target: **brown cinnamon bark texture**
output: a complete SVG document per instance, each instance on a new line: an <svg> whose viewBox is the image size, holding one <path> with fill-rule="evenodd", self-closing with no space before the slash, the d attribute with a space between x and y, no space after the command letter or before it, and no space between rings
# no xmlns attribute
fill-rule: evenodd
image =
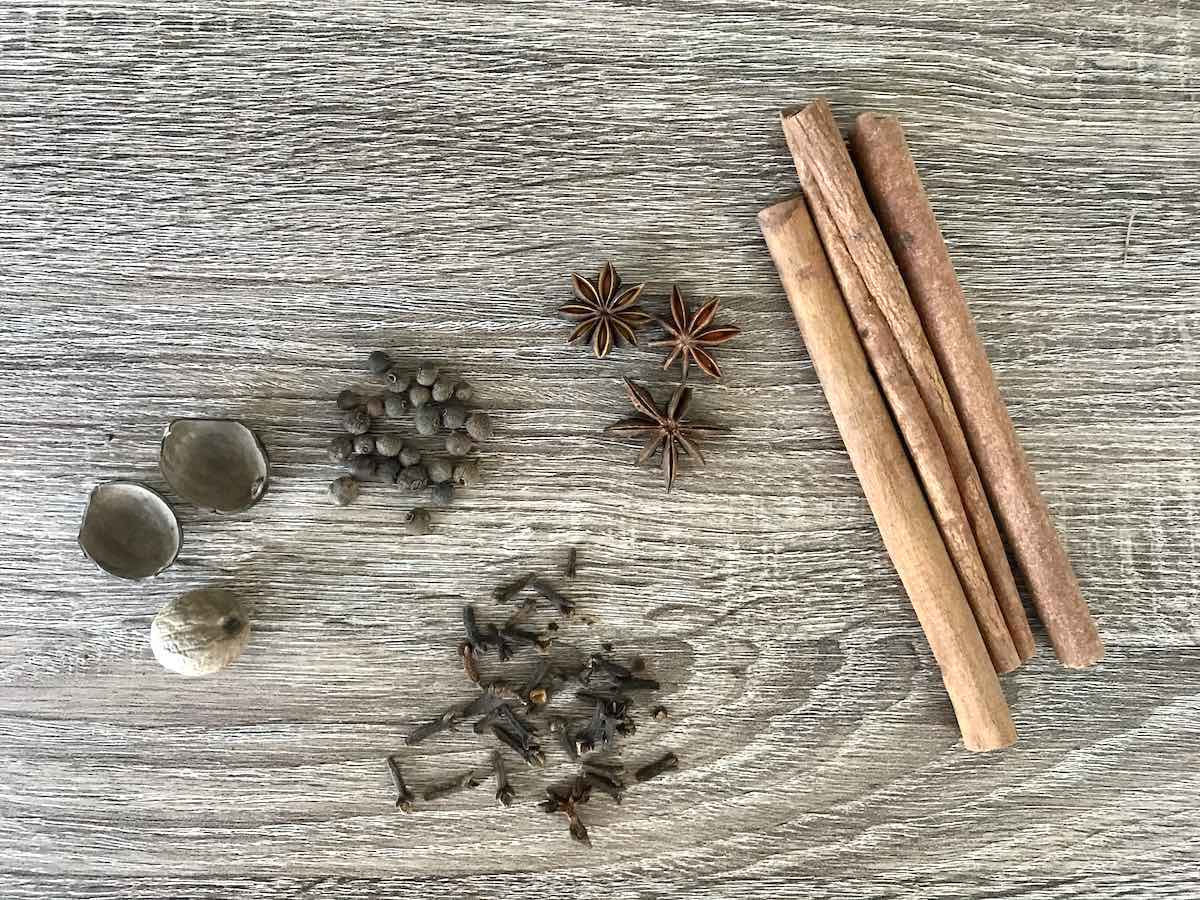
<svg viewBox="0 0 1200 900"><path fill-rule="evenodd" d="M1103 646L1067 556L1036 483L1002 397L899 123L894 119L873 114L859 115L851 144L871 201L927 334L992 501L1028 583L1035 604L1060 661L1068 667L1085 667L1103 658Z"/></svg>
<svg viewBox="0 0 1200 900"><path fill-rule="evenodd" d="M845 245L832 220L817 187L811 183L811 171L801 171L801 181L810 212L864 350L918 474L994 667L1001 672L1012 671L1021 663L982 562L948 460L932 420L917 389L900 348L887 323L863 283Z"/></svg>
<svg viewBox="0 0 1200 900"><path fill-rule="evenodd" d="M940 372L938 364L902 278L865 195L828 104L820 98L798 112L783 116L783 128L805 191L818 193L863 283L897 341L946 454L981 557L1019 657L1024 661L1034 653L1033 639L998 528L956 412Z"/></svg>
<svg viewBox="0 0 1200 900"><path fill-rule="evenodd" d="M977 751L1000 749L1016 741L1015 729L996 674L955 571L876 382L803 199L796 198L760 211L759 223L836 422L883 539L936 658L967 749Z"/></svg>

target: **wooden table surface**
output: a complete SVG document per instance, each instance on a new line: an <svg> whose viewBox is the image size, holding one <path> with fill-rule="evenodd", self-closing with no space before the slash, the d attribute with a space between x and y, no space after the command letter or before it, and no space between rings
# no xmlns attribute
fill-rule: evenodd
<svg viewBox="0 0 1200 900"><path fill-rule="evenodd" d="M1200 277L1199 8L1189 1L979 3L579 2L398 4L320 0L314 3L9 3L0 8L0 491L0 897L17 898L850 896L876 898L1194 898L1200 891L1200 566L1197 559ZM1108 644L1107 660L1085 673L1060 669L1039 629L1039 656L1004 682L1021 738L1012 751L982 756L963 751L939 677L868 512L757 231L755 211L797 189L776 114L825 94L844 122L865 108L901 115L1015 419ZM554 569L570 543L580 548L580 575L568 588L592 623L564 627L562 644L584 653L610 640L621 659L643 653L672 718L648 719L624 747L631 762L675 749L681 771L589 809L594 849L573 846L562 823L533 807L542 785L570 771L553 753L545 773L516 771L517 807L500 809L487 786L404 815L395 812L382 758L399 750L414 784L486 763L486 745L468 730L405 750L407 728L468 691L454 652L464 598L495 618L489 588L524 568ZM360 381L365 353L380 346L410 361L431 358L471 379L497 423L481 486L465 491L424 539L403 536L407 493L374 485L346 510L327 503L324 445L336 430L335 392ZM733 428L667 497L655 472L630 467L636 449L598 433L628 411L618 379L631 374L664 396L671 381L651 352L624 349L603 363L564 343L569 327L555 314L573 270L593 272L608 258L660 309L672 282L693 298L716 296L745 333L724 350L725 382L697 387L695 413ZM131 476L163 488L155 453L164 423L177 416L238 416L260 431L276 466L268 498L249 512L222 519L171 496L187 534L179 564L150 583L126 583L98 573L80 555L74 538L87 491L101 479ZM235 588L253 608L254 637L235 667L207 681L168 676L149 654L148 622L165 600L205 584Z"/></svg>

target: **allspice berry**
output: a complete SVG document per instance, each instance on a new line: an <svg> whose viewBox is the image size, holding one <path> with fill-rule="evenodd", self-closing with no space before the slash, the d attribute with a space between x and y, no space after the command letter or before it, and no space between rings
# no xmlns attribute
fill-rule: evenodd
<svg viewBox="0 0 1200 900"><path fill-rule="evenodd" d="M419 536L426 535L429 533L431 525L429 512L424 508L418 507L410 511L405 518L405 528L408 534Z"/></svg>
<svg viewBox="0 0 1200 900"><path fill-rule="evenodd" d="M429 388L418 384L409 388L408 395L410 403L414 408L421 408L430 402L432 395Z"/></svg>
<svg viewBox="0 0 1200 900"><path fill-rule="evenodd" d="M347 461L354 451L353 437L346 435L340 435L332 439L329 444L327 449L328 457L331 462L343 462Z"/></svg>
<svg viewBox="0 0 1200 900"><path fill-rule="evenodd" d="M473 445L469 437L462 432L456 431L448 436L446 442L446 450L453 456L466 456L471 450Z"/></svg>
<svg viewBox="0 0 1200 900"><path fill-rule="evenodd" d="M438 367L429 363L422 363L416 373L416 380L418 384L427 387L431 387L436 381L438 377L439 371Z"/></svg>
<svg viewBox="0 0 1200 900"><path fill-rule="evenodd" d="M382 375L388 371L392 366L392 361L389 355L385 351L377 350L370 354L367 361L368 368L371 373L377 375Z"/></svg>
<svg viewBox="0 0 1200 900"><path fill-rule="evenodd" d="M453 481L459 485L467 486L475 484L480 481L480 469L477 460L465 460L458 463L454 468L453 477Z"/></svg>
<svg viewBox="0 0 1200 900"><path fill-rule="evenodd" d="M384 402L385 412L388 417L395 418L401 417L407 411L407 403L404 394L388 394Z"/></svg>
<svg viewBox="0 0 1200 900"><path fill-rule="evenodd" d="M453 465L449 460L442 458L433 458L427 462L426 466L430 481L436 484L441 482L448 481L453 477Z"/></svg>
<svg viewBox="0 0 1200 900"><path fill-rule="evenodd" d="M442 414L442 422L445 428L449 430L455 430L461 428L465 425L467 418L467 413L463 406L457 403L452 402L447 404L443 407Z"/></svg>
<svg viewBox="0 0 1200 900"><path fill-rule="evenodd" d="M375 473L375 459L373 456L361 455L356 454L350 457L349 461L349 471L354 478L360 481L369 481L374 479Z"/></svg>
<svg viewBox="0 0 1200 900"><path fill-rule="evenodd" d="M389 392L398 393L402 393L407 390L411 383L411 378L406 372L394 367L386 373L385 378Z"/></svg>
<svg viewBox="0 0 1200 900"><path fill-rule="evenodd" d="M345 431L352 435L357 435L364 434L370 430L371 426L371 418L365 410L361 409L353 409L344 413L342 421L343 427Z"/></svg>
<svg viewBox="0 0 1200 900"><path fill-rule="evenodd" d="M348 389L342 391L338 394L336 402L339 409L346 410L354 409L362 404L363 398L356 392Z"/></svg>
<svg viewBox="0 0 1200 900"><path fill-rule="evenodd" d="M448 481L443 481L438 483L434 484L431 494L431 501L434 506L448 506L453 497L454 486Z"/></svg>
<svg viewBox="0 0 1200 900"><path fill-rule="evenodd" d="M418 448L411 446L406 446L401 449L399 457L403 466L408 467L416 465L421 461L422 454Z"/></svg>
<svg viewBox="0 0 1200 900"><path fill-rule="evenodd" d="M473 393L473 389L469 383L462 381L455 386L454 395L455 399L462 403L468 402L472 399Z"/></svg>
<svg viewBox="0 0 1200 900"><path fill-rule="evenodd" d="M375 457L375 461L374 480L379 482L394 483L399 479L402 468L400 461L397 459L389 457Z"/></svg>
<svg viewBox="0 0 1200 900"><path fill-rule="evenodd" d="M356 436L353 440L353 452L357 454L369 455L374 453L376 449L376 442L375 438L368 434Z"/></svg>
<svg viewBox="0 0 1200 900"><path fill-rule="evenodd" d="M431 436L437 432L439 424L439 417L438 412L433 406L424 406L417 409L414 413L414 426L418 434L425 436Z"/></svg>
<svg viewBox="0 0 1200 900"><path fill-rule="evenodd" d="M433 400L437 402L444 402L448 400L453 396L454 390L454 383L444 378L438 378L432 386L431 390Z"/></svg>
<svg viewBox="0 0 1200 900"><path fill-rule="evenodd" d="M236 596L229 591L218 589L201 589L189 592L165 604L156 615L151 625L150 644L155 657L164 668L184 676L199 676L215 673L232 663L244 650L250 634L249 618Z"/></svg>
<svg viewBox="0 0 1200 900"><path fill-rule="evenodd" d="M423 465L416 465L405 467L400 474L400 479L406 488L413 491L421 490L428 486L429 482L427 471Z"/></svg>
<svg viewBox="0 0 1200 900"><path fill-rule="evenodd" d="M375 452L381 456L390 457L395 457L400 453L403 448L403 443L401 439L398 435L390 434L386 434L375 437Z"/></svg>
<svg viewBox="0 0 1200 900"><path fill-rule="evenodd" d="M481 442L489 440L493 433L490 417L485 413L481 411L475 411L468 419L466 423L466 432L475 440Z"/></svg>
<svg viewBox="0 0 1200 900"><path fill-rule="evenodd" d="M337 506L346 506L353 502L360 494L360 483L350 476L341 476L330 483L328 490L330 497Z"/></svg>
<svg viewBox="0 0 1200 900"><path fill-rule="evenodd" d="M365 402L365 409L367 414L375 418L382 417L385 413L385 403L382 397L372 397Z"/></svg>

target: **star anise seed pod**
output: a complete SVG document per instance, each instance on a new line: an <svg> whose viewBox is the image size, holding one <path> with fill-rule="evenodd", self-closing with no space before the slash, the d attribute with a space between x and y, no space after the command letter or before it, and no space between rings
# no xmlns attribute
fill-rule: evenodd
<svg viewBox="0 0 1200 900"><path fill-rule="evenodd" d="M726 431L723 427L694 423L685 420L684 415L691 399L692 389L683 384L677 386L664 411L660 410L649 391L625 377L626 388L631 402L640 415L622 420L607 427L605 432L622 435L645 436L646 441L636 460L636 465L645 465L661 449L661 465L668 493L677 474L680 453L696 460L703 466L705 461L698 444L700 437Z"/></svg>
<svg viewBox="0 0 1200 900"><path fill-rule="evenodd" d="M645 284L633 285L622 290L620 279L611 263L606 262L594 281L577 274L571 275L576 299L560 308L560 312L580 321L568 339L568 343L590 339L596 358L604 358L620 340L637 346L636 330L653 319L636 304Z"/></svg>
<svg viewBox="0 0 1200 900"><path fill-rule="evenodd" d="M662 368L667 369L679 358L681 362L683 380L687 379L690 362L694 362L700 369L713 378L721 378L721 371L711 352L712 348L725 342L740 334L740 329L734 326L715 326L711 324L719 306L719 300L712 299L691 315L677 287L672 287L670 298L671 321L661 318L657 320L668 336L662 340L651 342L649 347L670 347L671 351Z"/></svg>

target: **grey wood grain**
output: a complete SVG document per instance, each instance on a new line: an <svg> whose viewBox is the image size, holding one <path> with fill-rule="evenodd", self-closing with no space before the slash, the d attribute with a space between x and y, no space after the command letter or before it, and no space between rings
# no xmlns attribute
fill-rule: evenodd
<svg viewBox="0 0 1200 900"><path fill-rule="evenodd" d="M0 579L0 896L22 898L527 896L1194 897L1200 889L1200 626L1197 518L1200 107L1196 85L1200 17L1193 2L968 3L582 2L394 4L324 0L312 3L19 3L0 7ZM1105 663L1082 674L1057 668L1048 647L1005 683L1021 738L1013 751L979 758L962 751L938 676L876 533L754 225L756 210L796 189L776 113L822 93L844 118L870 107L902 116L1006 394L1109 647ZM572 625L567 642L647 655L673 718L644 725L627 746L633 760L674 748L683 769L593 811L593 851L572 847L562 826L532 808L540 778L516 771L519 807L498 809L485 787L405 818L393 812L383 760L412 723L465 691L454 653L459 607L516 570L556 565L567 543L581 546L578 599L595 626ZM652 354L625 349L603 363L563 344L568 327L554 315L570 274L607 259L648 288L656 306L674 281L691 297L718 296L745 333L725 351L726 382L698 390L696 412L731 424L702 475L686 471L668 498L654 473L629 469L634 450L597 432L626 413L619 375L668 386ZM344 511L326 503L323 446L336 425L331 396L360 379L363 356L376 347L443 362L472 380L498 423L482 485L465 493L426 539L401 536L408 496L376 488ZM228 520L177 503L187 538L178 566L150 584L120 584L89 568L73 539L89 486L119 475L161 486L154 455L163 424L181 415L240 416L262 432L277 473L265 502ZM148 652L148 620L165 599L206 583L236 588L255 609L252 645L234 668L213 680L185 681L160 671ZM479 743L459 734L404 754L414 782L485 760Z"/></svg>

